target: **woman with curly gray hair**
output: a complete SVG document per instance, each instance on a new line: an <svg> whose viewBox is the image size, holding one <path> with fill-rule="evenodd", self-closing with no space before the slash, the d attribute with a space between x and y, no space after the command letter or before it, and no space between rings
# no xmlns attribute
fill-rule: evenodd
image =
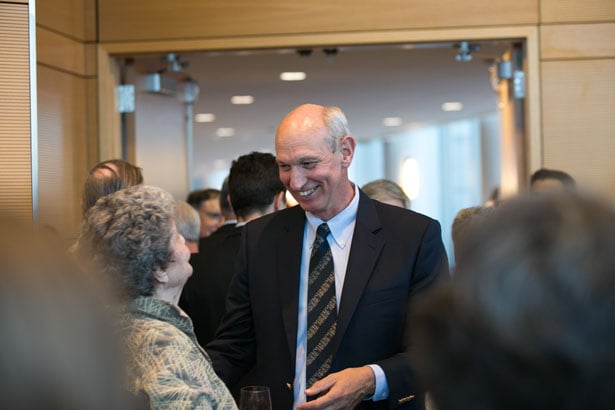
<svg viewBox="0 0 615 410"><path fill-rule="evenodd" d="M135 392L142 391L148 395L152 408L194 409L201 408L235 409L236 405L229 391L214 372L208 355L197 343L191 320L177 305L183 287L192 272L189 262L190 253L183 238L177 231L174 219L175 205L173 197L163 189L144 185L137 185L100 198L86 213L76 252L89 270L102 273L119 293L124 303L122 307L123 332L130 359L130 389Z"/></svg>

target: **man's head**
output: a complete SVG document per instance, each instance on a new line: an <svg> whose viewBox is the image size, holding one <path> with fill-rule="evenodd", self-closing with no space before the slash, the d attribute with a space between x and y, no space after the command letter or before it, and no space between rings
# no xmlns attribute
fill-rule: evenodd
<svg viewBox="0 0 615 410"><path fill-rule="evenodd" d="M353 187L348 178L348 168L352 162L355 146L355 140L349 133L347 121L343 112L338 107L325 107L317 105L308 104L300 106L289 113L282 121L278 128L275 140L277 161L279 166L279 178L303 209L326 221L335 216L349 204L354 194Z"/></svg>
<svg viewBox="0 0 615 410"><path fill-rule="evenodd" d="M229 177L227 176L224 180L221 188L219 201L220 205L221 212L224 219L225 223L232 221L236 221L237 218L232 207L230 203L229 196L229 192L228 181Z"/></svg>
<svg viewBox="0 0 615 410"><path fill-rule="evenodd" d="M198 211L201 220L200 239L210 235L221 226L224 221L221 214L219 196L220 198L220 191L216 189L204 189L190 192L186 201Z"/></svg>
<svg viewBox="0 0 615 410"><path fill-rule="evenodd" d="M571 191L518 197L498 206L478 224L474 225L460 246L455 278L418 304L412 322L414 326L413 339L415 366L425 386L433 395L435 407L442 410L477 408L506 410L511 409L611 409L615 394L612 387L615 302L615 235L615 211L609 203Z"/></svg>
<svg viewBox="0 0 615 410"><path fill-rule="evenodd" d="M547 169L543 168L538 170L534 173L532 175L530 179L530 190L533 192L540 192L574 188L575 186L575 181L570 175L565 172L558 170Z"/></svg>
<svg viewBox="0 0 615 410"><path fill-rule="evenodd" d="M403 208L407 208L409 203L409 199L401 187L394 182L386 179L377 179L366 184L361 188L365 194L371 198L387 204L397 206Z"/></svg>
<svg viewBox="0 0 615 410"><path fill-rule="evenodd" d="M233 161L229 176L229 193L232 206L239 221L248 221L252 215L262 215L279 208L284 202L284 195L285 189L278 176L278 168L275 157L268 153L253 152L242 156Z"/></svg>
<svg viewBox="0 0 615 410"><path fill-rule="evenodd" d="M90 207L92 207L100 197L113 193L121 189L144 183L143 182L143 176L140 168L126 161L119 159L111 159L99 163L90 169L84 185L82 201L82 211L84 216Z"/></svg>
<svg viewBox="0 0 615 410"><path fill-rule="evenodd" d="M197 211L185 201L177 200L175 202L176 207L175 210L175 220L178 233L184 237L186 244L192 253L197 253L200 236L200 217Z"/></svg>

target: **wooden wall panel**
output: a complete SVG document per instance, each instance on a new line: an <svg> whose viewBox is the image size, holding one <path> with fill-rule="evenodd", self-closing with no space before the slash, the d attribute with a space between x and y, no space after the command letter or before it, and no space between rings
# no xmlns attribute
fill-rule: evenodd
<svg viewBox="0 0 615 410"><path fill-rule="evenodd" d="M581 182L606 193L615 201L615 59L603 59L601 60L567 61L554 61L542 63L543 105L543 144L544 166L567 170Z"/></svg>
<svg viewBox="0 0 615 410"><path fill-rule="evenodd" d="M81 41L94 41L96 38L96 29L95 0L37 0L36 5L37 26L41 26L69 37Z"/></svg>
<svg viewBox="0 0 615 410"><path fill-rule="evenodd" d="M225 36L231 37L286 34L410 29L415 28L475 27L505 25L534 24L538 23L538 0L477 0L469 1L447 0L392 0L370 1L342 0L306 0L301 2L284 0L228 0L224 2L209 0L185 0L178 2L163 0L99 0L100 42L158 40L206 38Z"/></svg>
<svg viewBox="0 0 615 410"><path fill-rule="evenodd" d="M63 237L75 237L81 220L80 203L83 182L88 169L87 156L87 134L86 79L40 65L38 69L39 152L39 176L40 186L39 193L40 209L39 218L40 222L55 227Z"/></svg>
<svg viewBox="0 0 615 410"><path fill-rule="evenodd" d="M615 1L611 0L540 0L540 9L541 23L556 23L585 22L615 21Z"/></svg>
<svg viewBox="0 0 615 410"><path fill-rule="evenodd" d="M540 37L541 57L543 60L550 59L567 59L592 58L615 57L615 23L598 23L594 24L558 25L549 25L540 27Z"/></svg>
<svg viewBox="0 0 615 410"><path fill-rule="evenodd" d="M85 75L86 71L85 44L65 36L53 32L41 27L37 27L37 61L46 65L58 68L71 73L79 75Z"/></svg>
<svg viewBox="0 0 615 410"><path fill-rule="evenodd" d="M10 213L24 220L32 221L32 199L30 100L29 31L28 4L16 4L0 3L0 147L0 211Z"/></svg>

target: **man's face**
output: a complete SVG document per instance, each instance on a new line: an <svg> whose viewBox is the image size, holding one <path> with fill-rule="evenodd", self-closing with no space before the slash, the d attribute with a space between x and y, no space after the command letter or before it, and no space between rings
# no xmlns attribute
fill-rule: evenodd
<svg viewBox="0 0 615 410"><path fill-rule="evenodd" d="M219 197L211 198L202 202L198 210L201 222L200 233L200 237L203 238L208 236L220 227L224 223L221 213L219 202Z"/></svg>
<svg viewBox="0 0 615 410"><path fill-rule="evenodd" d="M557 179L548 178L544 179L535 180L531 187L531 192L541 192L560 191L565 188L562 182Z"/></svg>
<svg viewBox="0 0 615 410"><path fill-rule="evenodd" d="M302 208L323 220L328 220L345 208L353 197L354 191L347 175L347 169L350 164L354 147L354 140L348 136L343 138L339 149L333 154L328 144L328 132L320 118L314 119L307 117L299 121L285 121L281 124L276 137L276 156L279 166L280 179Z"/></svg>

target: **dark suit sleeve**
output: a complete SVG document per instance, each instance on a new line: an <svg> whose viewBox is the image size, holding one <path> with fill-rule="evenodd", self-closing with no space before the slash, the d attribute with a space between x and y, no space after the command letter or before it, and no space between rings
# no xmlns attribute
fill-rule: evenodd
<svg viewBox="0 0 615 410"><path fill-rule="evenodd" d="M439 280L447 279L449 274L448 261L442 240L440 224L433 219L424 231L414 267L412 271L411 285L409 291L409 299L404 332L405 350L390 358L377 362L382 368L387 378L389 390L389 408L395 408L422 409L424 405L424 396L416 391L417 382L412 369L409 356L411 337L410 330L410 312L413 304L433 287ZM416 396L409 400L412 395Z"/></svg>
<svg viewBox="0 0 615 410"><path fill-rule="evenodd" d="M248 284L246 230L242 233L240 249L236 272L231 282L226 303L226 312L218 329L214 340L207 344L206 349L212 360L214 369L220 378L229 386L236 384L244 373L253 365L255 354L255 339L253 325L251 304Z"/></svg>

